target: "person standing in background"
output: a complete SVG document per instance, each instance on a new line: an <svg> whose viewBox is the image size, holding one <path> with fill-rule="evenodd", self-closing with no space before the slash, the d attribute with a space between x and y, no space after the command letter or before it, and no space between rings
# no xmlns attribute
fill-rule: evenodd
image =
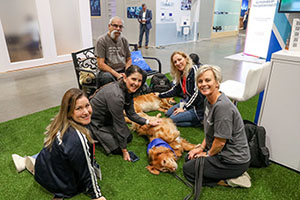
<svg viewBox="0 0 300 200"><path fill-rule="evenodd" d="M246 30L247 28L248 19L250 10L250 8L248 8L248 9L245 13L243 20L243 30Z"/></svg>
<svg viewBox="0 0 300 200"><path fill-rule="evenodd" d="M148 9L145 3L142 4L142 9L139 14L138 19L138 20L140 24L139 43L138 41L139 46L137 47L141 48L143 38L144 32L145 34L145 48L148 49L149 37L149 32L152 27L151 23L152 17L152 11Z"/></svg>

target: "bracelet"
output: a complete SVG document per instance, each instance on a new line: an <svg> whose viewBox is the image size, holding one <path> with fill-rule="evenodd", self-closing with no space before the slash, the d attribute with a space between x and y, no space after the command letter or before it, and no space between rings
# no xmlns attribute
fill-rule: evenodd
<svg viewBox="0 0 300 200"><path fill-rule="evenodd" d="M210 157L209 152L208 150L206 153L207 158L208 157Z"/></svg>
<svg viewBox="0 0 300 200"><path fill-rule="evenodd" d="M146 119L146 124L147 126L150 122L150 120L148 119Z"/></svg>

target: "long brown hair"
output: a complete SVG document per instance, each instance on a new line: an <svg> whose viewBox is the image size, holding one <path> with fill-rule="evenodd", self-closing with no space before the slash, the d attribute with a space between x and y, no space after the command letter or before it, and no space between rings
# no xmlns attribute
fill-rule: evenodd
<svg viewBox="0 0 300 200"><path fill-rule="evenodd" d="M189 56L185 53L180 51L177 51L173 52L170 58L171 64L171 68L170 72L177 85L180 81L182 76L187 76L191 69L193 65L192 61ZM176 54L181 55L186 61L186 65L183 72L181 72L175 67L173 62L173 58Z"/></svg>
<svg viewBox="0 0 300 200"><path fill-rule="evenodd" d="M45 133L46 137L44 142L44 146L50 148L51 148L52 144L56 137L58 132L60 131L60 138L62 138L65 133L70 126L76 129L86 136L88 140L92 143L94 142L90 135L89 130L80 124L79 124L72 119L72 115L74 111L76 105L76 101L85 95L82 91L76 88L72 88L67 91L64 95L62 99L60 108L59 112L47 128L47 130Z"/></svg>

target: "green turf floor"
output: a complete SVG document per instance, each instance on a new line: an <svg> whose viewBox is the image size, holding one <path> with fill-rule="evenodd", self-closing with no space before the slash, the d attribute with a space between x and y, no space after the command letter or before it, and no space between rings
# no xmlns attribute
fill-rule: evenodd
<svg viewBox="0 0 300 200"><path fill-rule="evenodd" d="M124 162L121 156L108 156L104 155L100 146L96 146L96 158L101 167L103 176L103 180L99 182L103 194L110 200L182 200L191 190L166 172L159 175L152 175L144 168L148 165L146 151L148 140L133 133L133 141L128 145L128 149L133 151L141 158L137 163ZM16 153L20 155L32 155L38 152L42 149L44 136L43 132L53 116L58 112L58 106L41 112L36 113L17 119L6 122L0 124L0 167L1 171L0 176L0 199L7 200L48 200L52 198L52 195L36 183L32 175L26 171L18 174L15 169L11 156L11 154ZM201 195L201 199L213 200L215 199L226 200L247 199L255 200L259 199L264 200L275 200L279 199L286 200L300 200L300 174L296 172L273 163L269 167L260 169L250 168L248 171L252 179L252 186L250 189L232 188L219 186L212 188L204 187ZM248 101L238 103L238 107L244 119L253 120L255 115L257 101L258 97L254 97ZM202 128L179 128L181 135L192 143L199 143L203 138L203 132ZM183 177L182 169L183 161L182 157L178 162L178 166L177 174ZM87 195L81 194L71 199L90 199Z"/></svg>

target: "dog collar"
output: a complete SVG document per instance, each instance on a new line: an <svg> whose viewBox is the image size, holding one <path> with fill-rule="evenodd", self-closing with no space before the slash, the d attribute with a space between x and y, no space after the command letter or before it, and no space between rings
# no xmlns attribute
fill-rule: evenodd
<svg viewBox="0 0 300 200"><path fill-rule="evenodd" d="M151 141L148 145L147 150L147 154L149 154L149 150L153 148L154 146L157 147L161 146L165 147L169 149L171 149L171 150L174 154L176 158L176 156L175 151L173 149L168 143L163 140L159 138L155 138L155 139Z"/></svg>

